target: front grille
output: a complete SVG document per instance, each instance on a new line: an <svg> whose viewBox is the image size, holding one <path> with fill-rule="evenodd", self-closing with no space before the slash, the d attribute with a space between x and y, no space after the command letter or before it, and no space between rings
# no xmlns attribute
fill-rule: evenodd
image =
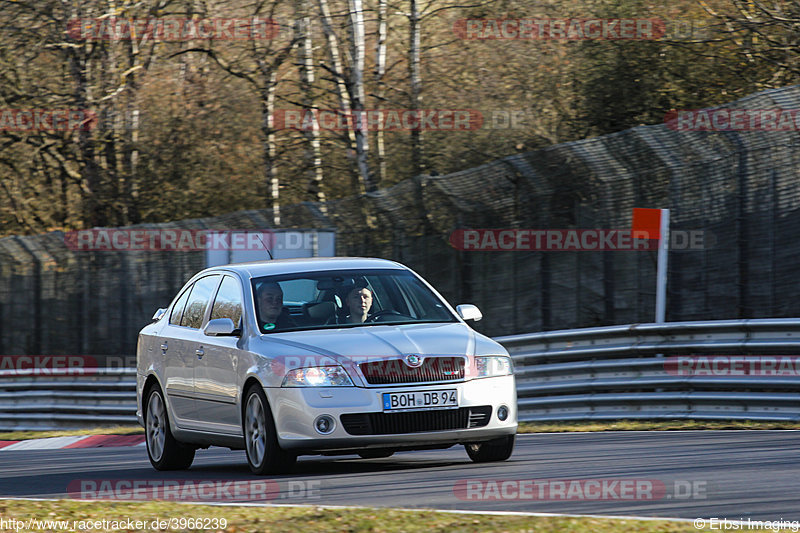
<svg viewBox="0 0 800 533"><path fill-rule="evenodd" d="M423 361L422 365L416 368L409 367L402 359L393 359L361 363L359 366L368 384L379 385L460 380L464 378L465 362L464 357L426 357Z"/></svg>
<svg viewBox="0 0 800 533"><path fill-rule="evenodd" d="M483 427L489 423L492 410L492 406L478 406L447 410L439 410L391 413L385 413L381 412L344 414L340 416L340 420L345 430L352 435L376 435L399 434L464 429Z"/></svg>

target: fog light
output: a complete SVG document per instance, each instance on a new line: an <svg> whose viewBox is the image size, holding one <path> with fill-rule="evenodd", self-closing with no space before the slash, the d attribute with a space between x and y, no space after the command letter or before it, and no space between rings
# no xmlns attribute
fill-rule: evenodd
<svg viewBox="0 0 800 533"><path fill-rule="evenodd" d="M501 405L497 410L497 417L500 421L504 421L508 418L509 412L508 407L504 406L506 405Z"/></svg>
<svg viewBox="0 0 800 533"><path fill-rule="evenodd" d="M327 415L322 415L317 417L314 423L315 428L318 433L323 434L329 434L334 430L335 424L334 420L331 416Z"/></svg>

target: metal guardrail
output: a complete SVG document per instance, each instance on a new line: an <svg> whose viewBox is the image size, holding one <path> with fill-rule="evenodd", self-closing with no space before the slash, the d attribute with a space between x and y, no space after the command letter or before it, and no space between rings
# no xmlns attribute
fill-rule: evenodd
<svg viewBox="0 0 800 533"><path fill-rule="evenodd" d="M743 419L770 421L800 421L800 371L791 376L747 375L734 376L678 375L668 372L665 362L672 356L697 355L800 355L800 319L755 319L654 324L639 324L546 332L495 338L512 354L516 369L520 421L545 421L639 419ZM0 371L0 431L49 429L136 424L135 368L100 369L81 375L68 371L46 371L35 375Z"/></svg>
<svg viewBox="0 0 800 533"><path fill-rule="evenodd" d="M136 424L136 370L132 368L97 369L51 369L27 372L0 371L0 431L17 431L67 429Z"/></svg>
<svg viewBox="0 0 800 533"><path fill-rule="evenodd" d="M685 375L667 370L671 356L775 356L800 354L800 319L753 319L628 325L545 332L496 338L513 356L517 381L519 417L521 421L544 421L638 419L741 419L771 421L800 421L800 371L790 375Z"/></svg>

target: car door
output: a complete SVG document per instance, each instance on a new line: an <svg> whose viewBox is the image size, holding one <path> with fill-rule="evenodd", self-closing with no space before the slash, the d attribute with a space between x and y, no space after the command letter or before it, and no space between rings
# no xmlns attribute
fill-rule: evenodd
<svg viewBox="0 0 800 533"><path fill-rule="evenodd" d="M196 280L189 292L179 326L173 326L171 334L173 345L168 348L169 360L174 364L172 393L173 405L185 406L181 410L187 414L181 425L190 428L204 428L204 417L196 402L196 389L194 372L198 361L203 357L202 345L205 339L201 329L206 321L210 302L221 280L221 274L210 274Z"/></svg>
<svg viewBox="0 0 800 533"><path fill-rule="evenodd" d="M187 328L181 325L187 301L194 285L190 284L182 292L171 309L168 321L161 330L157 340L158 344L155 349L160 350L163 372L163 384L169 408L178 425L185 426L189 420L194 418L195 405L194 398L193 368L194 362L187 350L186 342L191 333Z"/></svg>
<svg viewBox="0 0 800 533"><path fill-rule="evenodd" d="M196 404L206 426L211 431L236 434L241 434L240 418L237 407L237 400L240 392L237 380L237 373L240 350L241 335L235 336L204 336L200 348L204 355L195 361L194 379ZM230 318L237 327L241 329L242 321L242 287L238 279L230 275L224 275L212 303L209 319Z"/></svg>

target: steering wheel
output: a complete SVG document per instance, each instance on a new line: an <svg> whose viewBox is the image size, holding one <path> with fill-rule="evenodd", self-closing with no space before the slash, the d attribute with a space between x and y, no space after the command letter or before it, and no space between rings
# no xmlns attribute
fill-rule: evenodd
<svg viewBox="0 0 800 533"><path fill-rule="evenodd" d="M375 313L366 320L369 322L378 322L382 317L389 316L397 316L405 318L413 318L408 315L403 314L391 309L385 309L379 311Z"/></svg>

